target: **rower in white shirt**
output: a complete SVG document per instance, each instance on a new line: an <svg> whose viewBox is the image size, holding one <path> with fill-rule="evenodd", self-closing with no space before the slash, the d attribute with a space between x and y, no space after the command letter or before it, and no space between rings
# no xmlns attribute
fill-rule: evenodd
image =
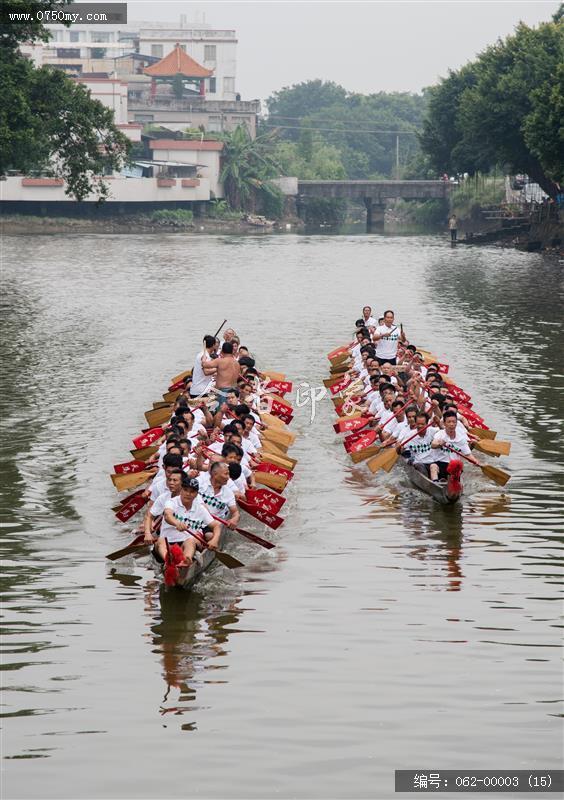
<svg viewBox="0 0 564 800"><path fill-rule="evenodd" d="M432 447L432 443L434 438L440 429L434 426L426 427L429 422L429 415L425 412L418 412L416 418L416 428L420 434L406 445L409 450L410 456L410 461L417 470L434 481L438 480L439 469L437 462L437 456Z"/></svg>
<svg viewBox="0 0 564 800"><path fill-rule="evenodd" d="M210 465L209 472L201 473L198 479L200 496L212 514L222 519L223 523L230 528L235 528L239 521L239 512L233 492L227 486L229 479L229 472L228 465L224 462L216 462Z"/></svg>
<svg viewBox="0 0 564 800"><path fill-rule="evenodd" d="M480 466L480 462L472 455L468 441L468 437L465 430L462 434L458 430L458 421L456 412L448 410L443 414L444 429L438 431L433 438L431 446L438 453L436 457L439 468L439 479L447 479L447 468L449 463L452 459L457 458L458 453L466 456L476 465Z"/></svg>
<svg viewBox="0 0 564 800"><path fill-rule="evenodd" d="M394 312L388 309L384 314L384 324L377 327L373 336L373 341L376 342L376 356L381 366L385 362L396 365L398 345L400 339L403 343L406 339L402 325L398 326L394 324Z"/></svg>

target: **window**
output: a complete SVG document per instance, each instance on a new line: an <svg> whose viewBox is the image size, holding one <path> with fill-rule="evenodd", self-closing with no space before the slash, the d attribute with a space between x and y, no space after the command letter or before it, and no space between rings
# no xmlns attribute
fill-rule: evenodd
<svg viewBox="0 0 564 800"><path fill-rule="evenodd" d="M90 38L92 42L103 43L108 43L111 39L111 35L107 32L103 32L98 31L92 32Z"/></svg>
<svg viewBox="0 0 564 800"><path fill-rule="evenodd" d="M208 79L208 91L211 95L216 93L216 79L217 78L213 77Z"/></svg>
<svg viewBox="0 0 564 800"><path fill-rule="evenodd" d="M216 45L204 45L204 61L216 61Z"/></svg>
<svg viewBox="0 0 564 800"><path fill-rule="evenodd" d="M224 94L231 93L235 92L235 77L225 77L223 83Z"/></svg>
<svg viewBox="0 0 564 800"><path fill-rule="evenodd" d="M91 58L94 59L102 59L106 58L106 48L94 47L91 50Z"/></svg>
<svg viewBox="0 0 564 800"><path fill-rule="evenodd" d="M149 122L153 122L154 120L154 114L149 114L137 113L139 114L134 114L134 121L137 122L143 122L141 123Z"/></svg>
<svg viewBox="0 0 564 800"><path fill-rule="evenodd" d="M57 50L57 58L80 58L80 48L75 49L73 48L61 48Z"/></svg>
<svg viewBox="0 0 564 800"><path fill-rule="evenodd" d="M79 42L80 40L80 32L78 31L70 31L70 37L69 41L72 42Z"/></svg>
<svg viewBox="0 0 564 800"><path fill-rule="evenodd" d="M151 54L152 56L162 58L163 56L163 45L153 45L155 44L151 45Z"/></svg>

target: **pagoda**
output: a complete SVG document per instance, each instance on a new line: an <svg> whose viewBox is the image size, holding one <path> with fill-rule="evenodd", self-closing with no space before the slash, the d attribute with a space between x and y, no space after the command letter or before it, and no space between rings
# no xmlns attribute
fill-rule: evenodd
<svg viewBox="0 0 564 800"><path fill-rule="evenodd" d="M154 97L156 93L156 84L158 80L173 83L180 76L184 84L192 84L194 90L198 92L200 96L205 97L205 78L212 76L214 70L209 70L202 66L187 54L180 44L176 43L174 49L161 60L145 69L144 73L151 77L151 96Z"/></svg>

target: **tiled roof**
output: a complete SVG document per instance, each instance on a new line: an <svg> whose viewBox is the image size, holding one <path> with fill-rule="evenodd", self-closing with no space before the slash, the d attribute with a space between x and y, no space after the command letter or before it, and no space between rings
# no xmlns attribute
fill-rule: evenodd
<svg viewBox="0 0 564 800"><path fill-rule="evenodd" d="M149 145L152 150L185 150L208 151L221 151L224 146L223 142L213 141L187 140L165 139L150 140Z"/></svg>
<svg viewBox="0 0 564 800"><path fill-rule="evenodd" d="M188 55L177 42L174 49L170 53L157 63L145 68L144 74L154 77L172 77L179 73L188 78L204 78L209 77L213 74L213 70L209 70L203 67Z"/></svg>

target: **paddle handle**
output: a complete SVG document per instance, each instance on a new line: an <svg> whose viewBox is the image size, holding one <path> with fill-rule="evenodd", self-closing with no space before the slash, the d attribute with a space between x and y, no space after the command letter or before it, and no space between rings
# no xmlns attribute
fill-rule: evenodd
<svg viewBox="0 0 564 800"><path fill-rule="evenodd" d="M412 399L410 398L404 405L387 420L382 424L382 428L384 427L395 418L405 410L410 403L412 403Z"/></svg>
<svg viewBox="0 0 564 800"><path fill-rule="evenodd" d="M216 338L223 328L227 321L227 319L224 319L223 323L220 326L214 335L214 338Z"/></svg>
<svg viewBox="0 0 564 800"><path fill-rule="evenodd" d="M419 435L428 429L432 424L432 422L428 422L427 425L420 429L418 429L416 433L403 442L401 442L401 448L405 447L405 445L414 439Z"/></svg>

